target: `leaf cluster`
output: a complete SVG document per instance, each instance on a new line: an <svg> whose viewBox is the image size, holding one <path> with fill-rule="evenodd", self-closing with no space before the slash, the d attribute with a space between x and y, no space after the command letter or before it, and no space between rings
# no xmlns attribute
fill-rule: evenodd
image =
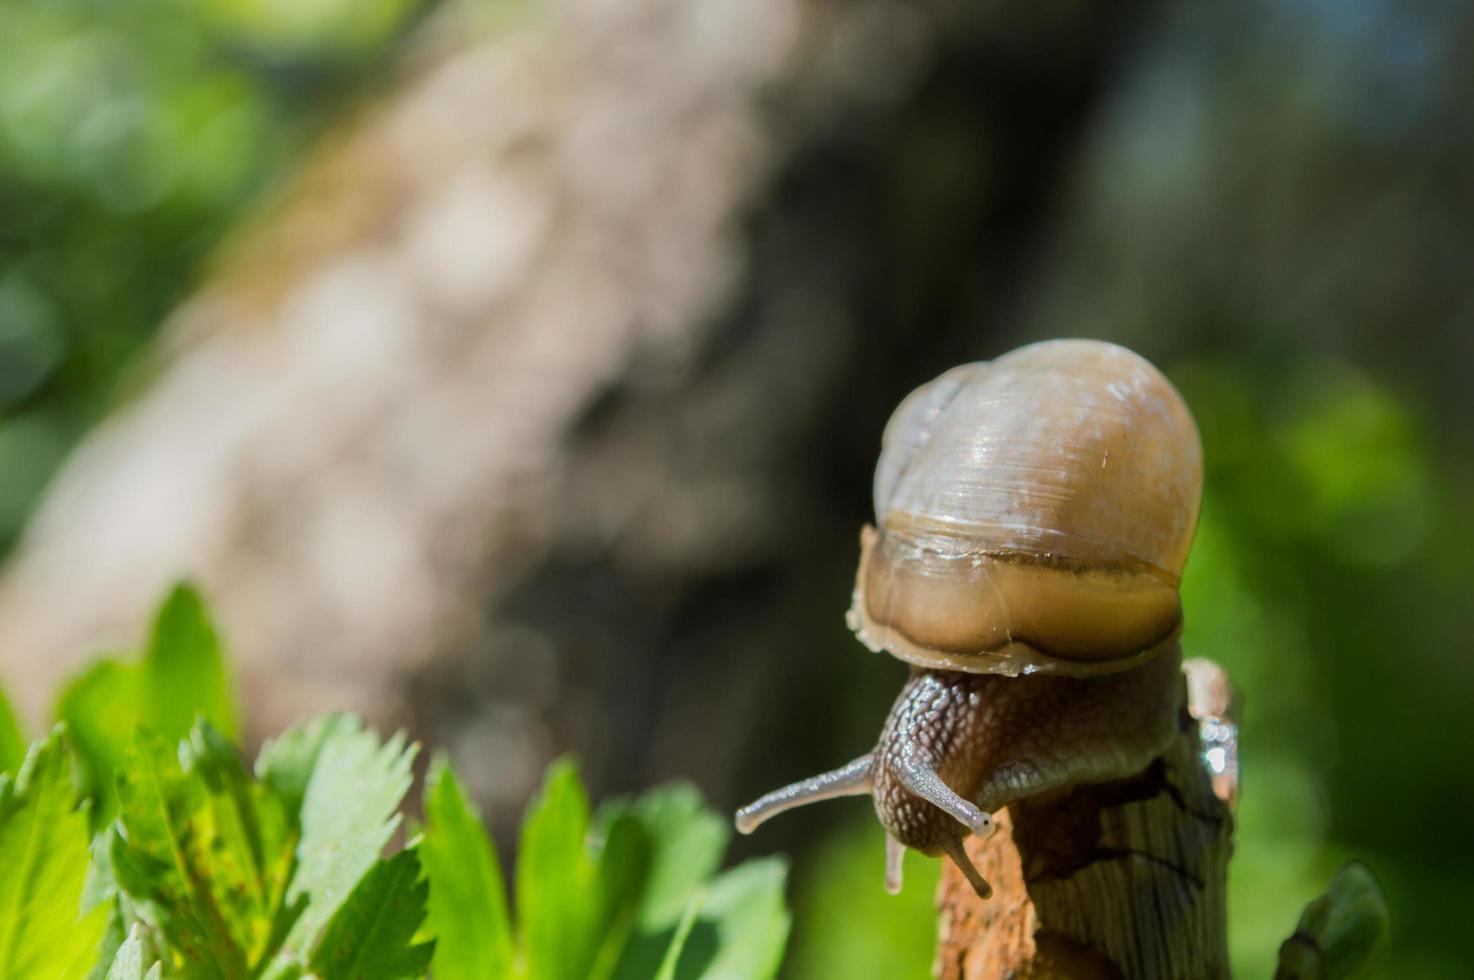
<svg viewBox="0 0 1474 980"><path fill-rule="evenodd" d="M777 859L756 860L716 875L729 835L725 821L705 807L693 786L675 783L633 800L612 800L594 813L571 762L555 762L524 819L517 861L515 910L507 908L500 865L475 809L446 760L435 759L425 795L426 824L419 849L431 880L430 917L438 938L433 967L436 980L511 977L533 980L635 980L639 978L756 978L776 975L790 926L783 896L786 867Z"/></svg>
<svg viewBox="0 0 1474 980"><path fill-rule="evenodd" d="M779 861L755 861L718 875L729 832L691 786L675 785L592 810L573 763L556 762L524 818L512 902L498 856L474 805L446 757L433 760L423 796L424 825L405 830L401 814L418 748L399 735L383 740L350 714L320 717L268 741L249 768L230 739L236 722L221 645L197 594L181 587L163 604L141 659L100 661L61 693L56 730L27 749L13 714L0 696L0 976L10 980L397 980L416 977L599 980L773 977L790 925L783 898L785 868Z"/></svg>

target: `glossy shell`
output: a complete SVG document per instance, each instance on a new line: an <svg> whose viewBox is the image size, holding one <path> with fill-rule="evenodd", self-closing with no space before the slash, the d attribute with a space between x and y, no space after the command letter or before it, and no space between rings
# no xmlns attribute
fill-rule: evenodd
<svg viewBox="0 0 1474 980"><path fill-rule="evenodd" d="M1176 635L1182 625L1178 586L1196 524L1202 485L1202 453L1195 422L1180 395L1152 364L1120 346L1094 341L1064 340L1028 345L995 360L960 366L913 392L896 410L885 430L874 490L877 524L862 533L862 555L849 622L863 643L923 666L983 673L1052 672L1083 675L1122 669L1148 656Z"/></svg>

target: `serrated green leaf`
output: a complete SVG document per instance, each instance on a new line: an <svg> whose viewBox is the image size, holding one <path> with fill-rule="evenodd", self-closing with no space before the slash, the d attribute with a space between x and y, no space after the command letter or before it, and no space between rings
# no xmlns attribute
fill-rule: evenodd
<svg viewBox="0 0 1474 980"><path fill-rule="evenodd" d="M421 976L429 966L434 950L434 942L414 943L414 938L425 918L429 884L423 879L415 849L411 848L373 866L327 924L309 963L312 971L323 980L398 980Z"/></svg>
<svg viewBox="0 0 1474 980"><path fill-rule="evenodd" d="M295 816L300 812L307 787L324 744L339 737L351 737L362 729L362 721L350 714L335 713L319 717L290 729L277 738L266 741L257 757L255 768L257 778L270 787L280 796L289 813Z"/></svg>
<svg viewBox="0 0 1474 980"><path fill-rule="evenodd" d="M275 954L306 903L286 904L286 890L293 869L297 832L278 796L249 778L234 747L206 722L199 723L185 744L189 772L204 782L204 805L192 816L190 864L200 871L228 926L235 944L245 951L253 967Z"/></svg>
<svg viewBox="0 0 1474 980"><path fill-rule="evenodd" d="M513 944L501 868L477 809L466 797L454 772L444 756L439 756L432 762L424 797L426 827L418 850L430 885L429 926L436 938L433 968L436 980L482 980L507 976L512 966Z"/></svg>
<svg viewBox="0 0 1474 980"><path fill-rule="evenodd" d="M0 688L0 773L17 773L24 760L28 749L25 738L13 709L4 692Z"/></svg>
<svg viewBox="0 0 1474 980"><path fill-rule="evenodd" d="M317 747L300 808L300 841L297 848L297 869L287 896L289 904L305 899L308 904L288 936L283 952L292 958L312 949L324 926L375 862L399 824L398 808L412 781L411 767L416 748L399 733L384 743L354 720L352 724L340 723L328 727ZM268 771L281 772L268 762Z"/></svg>
<svg viewBox="0 0 1474 980"><path fill-rule="evenodd" d="M161 966L152 955L139 929L135 926L127 940L123 942L112 959L106 974L106 980L156 980L160 976ZM152 964L145 973L145 963Z"/></svg>
<svg viewBox="0 0 1474 980"><path fill-rule="evenodd" d="M146 706L142 722L173 742L183 738L193 726L197 716L202 716L229 738L236 733L235 713L219 638L199 595L190 585L180 584L167 596L154 621L147 649L141 665Z"/></svg>
<svg viewBox="0 0 1474 980"><path fill-rule="evenodd" d="M249 778L234 748L206 722L199 723L177 755L160 736L141 732L118 779L119 823L109 854L116 880L183 961L182 972L187 977L232 977L252 975L281 945L303 906L284 902L297 839L295 829L278 797Z"/></svg>
<svg viewBox="0 0 1474 980"><path fill-rule="evenodd" d="M219 904L209 874L210 836L197 822L208 804L206 787L198 775L183 772L169 744L152 732L141 731L135 738L126 761L117 778L118 822L110 852L114 874L121 888L133 898L144 918L157 928L169 946L184 959L183 974L188 977L231 978L248 975L248 952L237 942Z"/></svg>
<svg viewBox="0 0 1474 980"><path fill-rule="evenodd" d="M573 763L565 758L552 764L542 789L529 808L522 827L517 870L517 908L522 940L522 960L530 980L586 980L600 938L599 903L595 890L597 869L585 846L589 822L589 804Z"/></svg>
<svg viewBox="0 0 1474 980"><path fill-rule="evenodd" d="M84 977L93 961L106 919L104 909L80 915L82 890L88 863L88 835L85 815L76 808L68 754L59 732L33 745L15 780L0 777L0 976L10 980L69 980Z"/></svg>

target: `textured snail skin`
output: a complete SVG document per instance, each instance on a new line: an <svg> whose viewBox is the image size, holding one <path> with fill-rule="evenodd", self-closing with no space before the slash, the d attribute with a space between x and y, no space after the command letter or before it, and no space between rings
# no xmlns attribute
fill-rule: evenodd
<svg viewBox="0 0 1474 980"><path fill-rule="evenodd" d="M994 360L956 368L910 395L895 412L885 431L874 487L877 528L865 528L850 624L862 641L920 666L1004 674L1048 672L1082 675L1122 669L1176 633L1182 623L1177 588L1195 527L1202 481L1201 446L1192 416L1175 388L1147 361L1116 344L1064 339L1031 345Z"/></svg>
<svg viewBox="0 0 1474 980"><path fill-rule="evenodd" d="M1181 397L1153 366L1125 348L1093 341L1067 340L1030 345L987 363L963 365L911 393L887 424L874 486L877 527L865 527L849 623L863 643L914 664L874 751L841 767L772 792L737 813L736 827L745 834L779 812L819 800L868 793L887 832L886 887L898 891L904 847L950 856L983 898L992 892L961 846L965 835L991 832L991 813L1010 803L1074 785L1119 780L1145 769L1176 737L1186 695L1177 636L1183 624L1177 589L1196 525L1202 482L1202 452L1194 420Z"/></svg>
<svg viewBox="0 0 1474 980"><path fill-rule="evenodd" d="M914 669L893 707L873 756L872 791L876 813L890 835L903 845L934 855L952 850L949 844L967 831L959 821L910 791L898 773L917 762L935 772L951 789L986 813L1061 787L1122 779L1141 771L1175 739L1185 694L1180 651L1175 641L1137 668L1095 678L1041 675L1013 678L1000 675Z"/></svg>

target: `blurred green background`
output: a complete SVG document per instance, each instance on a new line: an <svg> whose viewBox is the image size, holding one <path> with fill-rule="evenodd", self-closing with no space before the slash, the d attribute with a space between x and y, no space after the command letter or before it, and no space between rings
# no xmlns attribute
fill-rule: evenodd
<svg viewBox="0 0 1474 980"><path fill-rule="evenodd" d="M1264 978L1301 908L1350 856L1366 860L1389 892L1395 943L1383 975L1410 980L1470 975L1465 917L1474 880L1474 764L1474 439L1474 117L1474 19L1462 5L1440 2L1265 0L1233 6L1190 0L1159 5L1091 122L1053 201L1047 241L1020 242L1036 272L1006 325L966 338L953 327L919 360L935 370L1045 336L1092 335L1123 342L1154 359L1182 389L1201 426L1209 472L1203 516L1185 584L1186 653L1219 660L1242 689L1242 802L1232 877L1231 945L1238 975ZM127 394L136 352L209 269L208 258L227 230L267 203L315 136L391 77L400 43L424 11L412 0L113 0L0 0L0 546L9 547L70 446ZM933 866L912 855L905 894L894 900L881 891L882 837L863 804L839 804L749 848L794 847L796 919L787 976L923 976L934 937ZM807 775L810 754L837 765L873 739L900 671L865 655L837 629L843 600L824 588L794 605L823 620L815 663L854 664L856 694L807 705L826 733L792 758L747 765L743 789ZM957 186L989 180L989 150L918 125L894 151L922 225L892 231L915 265L901 292L929 290ZM927 348L925 302L916 301L908 346ZM839 433L875 451L879 422ZM869 487L859 478L838 510L861 508ZM921 373L888 381L896 394L928 379ZM989 302L984 282L960 306Z"/></svg>
<svg viewBox="0 0 1474 980"><path fill-rule="evenodd" d="M268 196L273 181L353 96L369 92L382 59L422 6L415 0L297 1L287 0L3 0L0 4L0 474L0 545L9 546L68 447L120 397L131 356L202 276L209 251L244 208Z"/></svg>

